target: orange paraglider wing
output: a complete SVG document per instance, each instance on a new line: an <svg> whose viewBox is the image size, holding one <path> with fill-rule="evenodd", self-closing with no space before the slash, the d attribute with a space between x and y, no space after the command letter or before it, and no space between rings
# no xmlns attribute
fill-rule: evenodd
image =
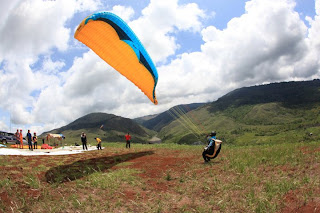
<svg viewBox="0 0 320 213"><path fill-rule="evenodd" d="M126 23L120 18L114 14L107 12L100 12L92 15L83 20L76 30L74 37L89 47L106 62L132 82L155 104L157 104L157 98L156 100L155 90L158 80L158 76L156 68L147 52L138 38Z"/></svg>

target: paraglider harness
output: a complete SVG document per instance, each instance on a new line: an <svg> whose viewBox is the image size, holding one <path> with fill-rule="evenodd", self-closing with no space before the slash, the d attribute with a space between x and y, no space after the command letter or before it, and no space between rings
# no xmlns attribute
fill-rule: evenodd
<svg viewBox="0 0 320 213"><path fill-rule="evenodd" d="M202 155L206 163L207 162L211 160L209 159L213 159L217 157L221 149L221 147L222 141L214 138L211 138L207 147L205 147L203 152ZM211 143L211 146L209 146L210 145Z"/></svg>

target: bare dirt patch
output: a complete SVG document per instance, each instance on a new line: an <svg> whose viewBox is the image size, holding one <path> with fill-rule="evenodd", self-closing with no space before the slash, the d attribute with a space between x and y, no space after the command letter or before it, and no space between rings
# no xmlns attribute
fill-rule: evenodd
<svg viewBox="0 0 320 213"><path fill-rule="evenodd" d="M185 163L194 160L193 157L179 157L180 151L167 151L165 154L161 153L155 153L154 155L146 156L129 161L135 163L129 167L134 168L143 171L142 173L138 174L138 176L144 179L147 184L146 184L150 190L156 190L160 192L164 192L171 188L175 186L175 181L171 181L176 179L175 174L180 173L185 170Z"/></svg>
<svg viewBox="0 0 320 213"><path fill-rule="evenodd" d="M300 213L320 213L320 189L314 190L314 193L318 196L311 199L307 200L302 196L300 195L305 194L301 189L297 189L299 190L289 191L284 197L284 208L282 208L281 213L293 213L291 212Z"/></svg>

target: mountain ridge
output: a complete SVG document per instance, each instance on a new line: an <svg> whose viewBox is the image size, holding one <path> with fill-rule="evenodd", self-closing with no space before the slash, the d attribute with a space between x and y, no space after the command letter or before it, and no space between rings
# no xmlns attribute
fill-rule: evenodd
<svg viewBox="0 0 320 213"><path fill-rule="evenodd" d="M172 122L163 128L158 134L161 139L165 142L190 144L199 141L204 141L205 135L213 130L217 131L218 137L228 143L240 144L246 144L281 143L288 140L297 141L303 141L314 140L320 137L320 98L320 80L317 79L309 81L289 82L273 83L264 85L240 88L232 91L221 97L216 101L206 104L186 114L190 119L197 118L194 122L201 129L201 134L195 132L189 124L181 125L186 120L182 118ZM308 136L312 133L313 137Z"/></svg>
<svg viewBox="0 0 320 213"><path fill-rule="evenodd" d="M217 110L221 110L228 107L232 105L236 107L244 105L252 104L256 104L276 102L280 102L288 107L295 105L304 105L316 102L320 100L320 79L315 79L311 81L296 81L273 83L263 85L259 85L248 87L244 87L236 89L219 98L217 101L211 103L212 108L210 109L213 111Z"/></svg>
<svg viewBox="0 0 320 213"><path fill-rule="evenodd" d="M191 104L184 104L175 106L163 112L158 114L150 119L141 122L141 126L142 125L147 128L158 132L159 131L165 126L169 124L171 122L176 119L174 115L176 114L176 111L177 109L181 111L182 112L179 113L184 114L195 109L204 105L206 103L193 103Z"/></svg>
<svg viewBox="0 0 320 213"><path fill-rule="evenodd" d="M215 101L208 103L196 103L184 105L178 105L156 115L150 115L134 119L124 118L120 116L104 113L91 113L79 118L67 125L51 131L53 133L66 133L70 138L75 138L79 136L81 131L85 131L89 133L91 137L97 136L101 137L106 141L123 141L123 135L129 132L133 135L133 140L137 142L146 143L151 137L156 135L165 142L180 143L190 143L202 140L203 135L213 130L218 130L220 138L229 143L263 143L268 140L274 142L281 142L284 138L292 140L306 140L305 135L309 132L320 133L315 127L320 126L320 80L316 79L311 81L287 82L274 83L240 88L232 91L221 97ZM198 128L198 132L194 131ZM102 129L99 128L103 125Z"/></svg>
<svg viewBox="0 0 320 213"><path fill-rule="evenodd" d="M153 134L148 130L141 126L133 120L119 116L111 114L99 112L90 113L81 117L66 125L62 127L43 133L42 135L49 133L61 133L65 135L67 140L71 139L74 140L83 132L90 136L91 139L95 137L99 137L106 141L111 142L124 141L124 134L131 133L132 137L135 142L144 142L147 138L151 138Z"/></svg>

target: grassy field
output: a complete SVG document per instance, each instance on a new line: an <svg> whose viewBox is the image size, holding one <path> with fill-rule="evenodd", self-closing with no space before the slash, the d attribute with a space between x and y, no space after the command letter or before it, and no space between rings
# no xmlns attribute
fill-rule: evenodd
<svg viewBox="0 0 320 213"><path fill-rule="evenodd" d="M0 156L0 212L269 212L320 212L320 140L312 142L246 146L223 145L222 150L218 157L208 164L204 164L201 156L202 146L194 146L169 144L153 145L133 144L130 150L124 148L124 143L105 143L102 151L92 151L74 155L52 156Z"/></svg>

